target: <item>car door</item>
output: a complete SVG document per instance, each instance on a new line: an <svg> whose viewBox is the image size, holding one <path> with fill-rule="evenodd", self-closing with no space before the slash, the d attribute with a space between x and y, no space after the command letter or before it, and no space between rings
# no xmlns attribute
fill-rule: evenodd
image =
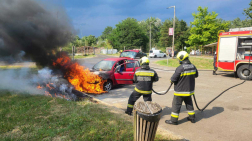
<svg viewBox="0 0 252 141"><path fill-rule="evenodd" d="M128 63L123 63L125 64L122 64L118 66L117 67L115 70L114 74L115 80L117 84L133 84L133 81L134 71L130 69L124 69L124 71L119 71L122 66L122 65L126 65Z"/></svg>
<svg viewBox="0 0 252 141"><path fill-rule="evenodd" d="M140 68L140 66L138 60L125 60L125 64L122 64L126 66L126 67L125 71L121 72L117 71L120 70L120 66L116 68L114 74L116 83L119 84L133 84L133 79L135 71L139 68Z"/></svg>
<svg viewBox="0 0 252 141"><path fill-rule="evenodd" d="M163 55L162 51L159 51L159 57L163 57Z"/></svg>

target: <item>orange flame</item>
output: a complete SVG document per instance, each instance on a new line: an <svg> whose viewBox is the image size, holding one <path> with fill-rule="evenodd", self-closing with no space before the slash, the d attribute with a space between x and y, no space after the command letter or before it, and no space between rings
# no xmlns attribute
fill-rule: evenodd
<svg viewBox="0 0 252 141"><path fill-rule="evenodd" d="M51 91L51 89L55 89L49 85L54 83L48 83L47 85L46 83L46 87L48 87Z"/></svg>
<svg viewBox="0 0 252 141"><path fill-rule="evenodd" d="M52 97L52 95L47 91L45 91L45 95L48 96Z"/></svg>
<svg viewBox="0 0 252 141"><path fill-rule="evenodd" d="M82 65L81 67L77 62L72 62L70 58L66 55L64 55L62 54L60 58L56 58L58 59L52 64L55 66L59 66L65 70L66 70L66 72L64 76L75 88L77 90L88 93L99 94L107 92L103 90L103 84L107 81L105 80L104 80L99 76L95 74L91 73L89 69L85 69Z"/></svg>
<svg viewBox="0 0 252 141"><path fill-rule="evenodd" d="M40 90L44 87L41 87L39 84L37 87L37 89L41 89Z"/></svg>

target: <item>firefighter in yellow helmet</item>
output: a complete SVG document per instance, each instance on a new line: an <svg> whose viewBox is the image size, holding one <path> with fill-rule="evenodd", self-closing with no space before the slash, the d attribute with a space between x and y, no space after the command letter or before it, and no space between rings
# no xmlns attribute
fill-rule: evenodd
<svg viewBox="0 0 252 141"><path fill-rule="evenodd" d="M195 114L191 96L192 95L194 94L195 84L195 80L198 76L198 72L196 67L189 61L189 55L188 53L184 51L180 51L177 55L177 59L179 60L180 66L176 68L175 72L171 78L170 80L172 84L173 82L174 84L174 96L172 104L172 107L171 120L166 120L164 123L177 125L181 106L183 101L185 102L187 110L188 110L188 115L190 115L186 118L193 123L195 123Z"/></svg>
<svg viewBox="0 0 252 141"><path fill-rule="evenodd" d="M140 64L141 68L137 69L134 75L134 77L133 79L136 84L136 86L134 89L134 90L130 96L128 102L127 109L125 112L126 114L131 115L132 115L132 113L133 107L138 98L139 99L143 94L143 97L144 101L152 101L152 96L151 98L153 82L159 81L158 80L158 76L156 72L149 67L149 59L146 57L142 57L140 60Z"/></svg>
<svg viewBox="0 0 252 141"><path fill-rule="evenodd" d="M120 50L119 53L120 54L119 57L123 51L124 50Z"/></svg>

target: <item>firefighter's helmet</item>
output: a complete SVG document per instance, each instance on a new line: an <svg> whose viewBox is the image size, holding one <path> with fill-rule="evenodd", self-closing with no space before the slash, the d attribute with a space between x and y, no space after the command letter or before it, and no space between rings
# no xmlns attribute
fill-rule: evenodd
<svg viewBox="0 0 252 141"><path fill-rule="evenodd" d="M177 55L177 59L180 61L182 61L186 59L187 58L189 58L189 54L185 51L180 51Z"/></svg>
<svg viewBox="0 0 252 141"><path fill-rule="evenodd" d="M140 66L145 65L149 65L149 59L146 57L142 57L140 60Z"/></svg>

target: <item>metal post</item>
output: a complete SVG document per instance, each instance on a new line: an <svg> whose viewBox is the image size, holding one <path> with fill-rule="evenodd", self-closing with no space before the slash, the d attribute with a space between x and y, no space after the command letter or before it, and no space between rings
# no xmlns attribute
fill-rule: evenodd
<svg viewBox="0 0 252 141"><path fill-rule="evenodd" d="M172 50L173 54L172 52L172 58L174 58L174 35L175 31L174 33L175 29L175 5L174 7L174 13L173 26L173 41Z"/></svg>
<svg viewBox="0 0 252 141"><path fill-rule="evenodd" d="M151 49L151 24L155 21L150 22L150 51ZM149 19L151 20L151 18Z"/></svg>
<svg viewBox="0 0 252 141"><path fill-rule="evenodd" d="M150 51L151 49L151 22L150 24Z"/></svg>
<svg viewBox="0 0 252 141"><path fill-rule="evenodd" d="M84 47L84 55L86 55L85 46Z"/></svg>
<svg viewBox="0 0 252 141"><path fill-rule="evenodd" d="M95 48L93 46L93 50L95 56Z"/></svg>
<svg viewBox="0 0 252 141"><path fill-rule="evenodd" d="M125 47L124 45L124 49L125 51Z"/></svg>
<svg viewBox="0 0 252 141"><path fill-rule="evenodd" d="M74 48L76 47L72 46L72 60L74 60Z"/></svg>
<svg viewBox="0 0 252 141"><path fill-rule="evenodd" d="M173 37L172 50L172 58L174 58L174 35L175 31L174 33L175 29L175 6L171 6L166 9L168 9L173 7L174 9L174 13L173 26Z"/></svg>

